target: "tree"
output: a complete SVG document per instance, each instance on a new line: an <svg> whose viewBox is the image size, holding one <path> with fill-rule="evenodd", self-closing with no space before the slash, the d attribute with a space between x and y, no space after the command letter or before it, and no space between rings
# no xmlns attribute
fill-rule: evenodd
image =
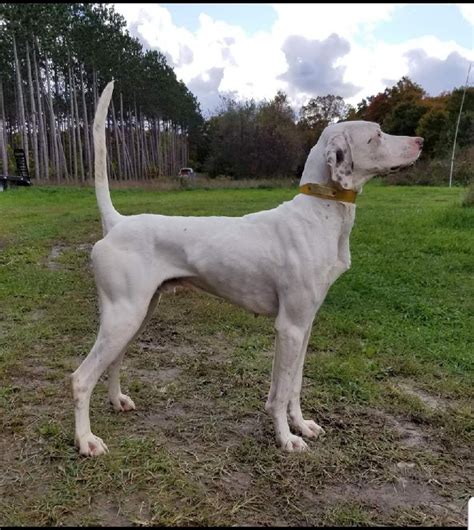
<svg viewBox="0 0 474 530"><path fill-rule="evenodd" d="M197 100L177 77L163 55L157 52L144 52L140 43L127 33L125 19L106 4L12 4L0 3L0 158L4 172L8 170L7 152L10 145L21 142L28 154L28 145L33 147L29 167L34 166L36 178L49 179L53 174L59 183L73 173L73 178L83 180L92 176L93 165L91 124L100 90L114 77L117 82L107 127L108 160L112 178L136 178L175 173L178 165L186 164L190 151L189 142L197 142L203 121Z"/></svg>
<svg viewBox="0 0 474 530"><path fill-rule="evenodd" d="M272 101L263 103L259 106L256 117L256 142L258 151L260 155L257 159L257 170L259 176L278 176L283 177L295 174L302 151L301 139L296 126L294 113L288 101L287 95L279 91Z"/></svg>
<svg viewBox="0 0 474 530"><path fill-rule="evenodd" d="M426 94L423 88L419 85L413 82L407 77L402 77L397 83L390 88L386 88L385 91L374 96L368 97L367 100L363 100L359 105L357 113L359 119L375 122L383 125L387 119L390 124L391 115L396 107L403 103L414 102L420 102ZM405 112L401 108L400 112Z"/></svg>
<svg viewBox="0 0 474 530"><path fill-rule="evenodd" d="M441 155L447 153L447 133L449 125L449 115L447 111L442 109L432 108L422 116L416 129L416 135L424 138L423 152L430 157L434 155Z"/></svg>
<svg viewBox="0 0 474 530"><path fill-rule="evenodd" d="M308 104L301 108L300 117L300 122L303 126L313 130L318 130L323 129L332 122L337 120L338 121L345 119L348 109L348 107L342 97L329 94L325 96L318 96L309 100Z"/></svg>
<svg viewBox="0 0 474 530"><path fill-rule="evenodd" d="M419 100L409 100L401 102L395 106L389 115L383 120L383 129L389 134L409 136L414 136L419 122L421 118L428 110L426 106Z"/></svg>

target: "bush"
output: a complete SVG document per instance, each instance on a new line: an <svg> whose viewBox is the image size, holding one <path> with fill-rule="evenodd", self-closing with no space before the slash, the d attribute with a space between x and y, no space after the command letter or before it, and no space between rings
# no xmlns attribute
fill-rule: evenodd
<svg viewBox="0 0 474 530"><path fill-rule="evenodd" d="M471 184L467 190L466 194L463 200L463 206L469 207L473 207L474 205L474 184Z"/></svg>
<svg viewBox="0 0 474 530"><path fill-rule="evenodd" d="M450 167L450 156L447 156L442 159L422 159L417 161L415 165L399 172L383 176L382 179L385 184L394 185L430 185L437 186L448 185L449 181ZM453 174L453 185L459 186L466 186L474 181L474 146L469 146L458 151L456 155Z"/></svg>

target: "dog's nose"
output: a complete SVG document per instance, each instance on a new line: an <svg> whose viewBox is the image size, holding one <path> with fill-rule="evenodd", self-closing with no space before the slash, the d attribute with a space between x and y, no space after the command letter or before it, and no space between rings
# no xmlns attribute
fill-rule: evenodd
<svg viewBox="0 0 474 530"><path fill-rule="evenodd" d="M418 145L420 149L423 147L424 139L422 137L419 137L415 138L415 141Z"/></svg>

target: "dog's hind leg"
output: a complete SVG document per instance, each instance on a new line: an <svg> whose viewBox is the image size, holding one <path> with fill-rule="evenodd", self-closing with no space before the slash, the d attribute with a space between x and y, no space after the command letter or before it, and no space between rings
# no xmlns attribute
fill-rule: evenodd
<svg viewBox="0 0 474 530"><path fill-rule="evenodd" d="M90 426L89 407L91 394L102 373L115 361L120 357L141 326L146 314L146 308L140 311L140 307L145 308L149 305L143 302L141 306L137 303L125 300L119 302L102 304L101 323L97 339L91 351L87 357L72 375L72 382L75 410L75 442L79 449L80 454L87 456L97 456L107 451L107 447L101 439L92 434Z"/></svg>
<svg viewBox="0 0 474 530"><path fill-rule="evenodd" d="M125 354L125 349L116 360L112 362L109 368L108 379L108 395L110 403L111 403L116 411L126 411L135 410L135 405L131 398L121 392L120 379L120 367ZM150 302L147 313L138 331L130 342L136 339L152 316L160 298L160 293L157 291Z"/></svg>
<svg viewBox="0 0 474 530"><path fill-rule="evenodd" d="M148 264L137 254L116 249L104 240L95 245L92 254L92 260L98 290L100 306L100 328L95 344L87 357L71 376L75 409L75 440L82 455L95 456L106 452L107 448L101 439L93 435L90 428L89 407L91 394L99 378L110 365L120 359L129 343L139 331L146 316L159 282L148 268ZM117 389L118 377L112 384ZM115 372L120 368L117 362Z"/></svg>

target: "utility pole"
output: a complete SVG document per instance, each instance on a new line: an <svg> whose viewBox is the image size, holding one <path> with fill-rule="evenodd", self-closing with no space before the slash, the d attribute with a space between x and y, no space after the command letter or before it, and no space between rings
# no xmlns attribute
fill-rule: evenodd
<svg viewBox="0 0 474 530"><path fill-rule="evenodd" d="M463 94L459 113L456 127L455 132L451 162L449 181L449 188L453 187L452 186L452 181L454 162L455 150L458 131L460 123L461 115L467 88L468 84L471 67L473 63L470 63L469 66L465 85Z"/></svg>

